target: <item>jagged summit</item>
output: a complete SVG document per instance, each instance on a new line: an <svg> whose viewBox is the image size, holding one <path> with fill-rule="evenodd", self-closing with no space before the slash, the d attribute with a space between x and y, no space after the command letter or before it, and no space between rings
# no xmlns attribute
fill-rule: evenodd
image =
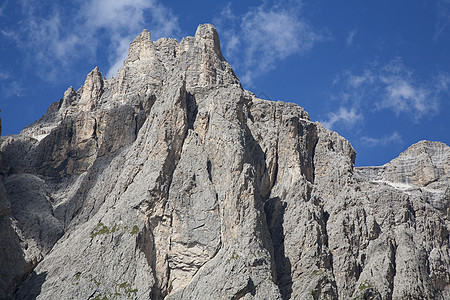
<svg viewBox="0 0 450 300"><path fill-rule="evenodd" d="M126 101L130 101L130 106L137 105L159 93L163 92L163 84L172 80L185 80L187 89L215 88L217 85L224 86L236 85L240 87L239 80L230 66L223 57L220 50L220 44L217 32L212 24L203 24L198 26L195 36L183 38L180 43L173 39L162 38L157 41L151 40L149 31L145 30L131 42L128 56L119 70L116 78L104 80L99 68L95 67L87 76L83 85L76 93L71 86L64 94L64 98L57 103L53 104L45 116L22 131L22 135L40 140L46 136L69 114L77 114L83 111L93 111L110 108L122 104ZM137 97L128 97L132 94Z"/></svg>
<svg viewBox="0 0 450 300"><path fill-rule="evenodd" d="M62 99L52 104L45 115L16 136L6 138L0 148L0 298L31 299L362 299L446 299L450 298L449 209L448 145L427 142L418 143L385 166L372 169L354 168L355 151L347 140L310 119L299 105L263 100L243 89L232 69L222 56L217 33L212 25L199 25L195 36L180 40L162 39L153 42L145 29L130 45L129 55L115 78L104 80L98 68L89 73L81 89L68 88Z"/></svg>

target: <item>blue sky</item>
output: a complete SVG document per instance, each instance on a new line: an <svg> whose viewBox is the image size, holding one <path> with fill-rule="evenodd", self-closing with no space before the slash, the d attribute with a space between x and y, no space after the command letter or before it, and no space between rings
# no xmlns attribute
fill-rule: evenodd
<svg viewBox="0 0 450 300"><path fill-rule="evenodd" d="M450 0L422 1L417 0L339 1L326 0L304 1L227 1L89 0L59 1L18 0L1 0L0 5L0 104L3 134L15 134L44 114L50 103L59 100L69 86L80 87L88 73L97 65L107 78L115 73L125 57L130 41L145 28L149 30L154 40L161 37L181 38L194 33L199 23L211 23L215 25L221 38L222 52L241 80L244 87L262 98L294 102L307 109L313 121L320 121L328 128L336 131L349 140L357 152L356 165L378 165L386 163L415 142L425 139L450 143Z"/></svg>

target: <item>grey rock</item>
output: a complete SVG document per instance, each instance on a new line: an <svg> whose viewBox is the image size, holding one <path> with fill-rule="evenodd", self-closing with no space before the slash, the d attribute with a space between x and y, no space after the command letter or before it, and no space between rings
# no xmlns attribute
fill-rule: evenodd
<svg viewBox="0 0 450 300"><path fill-rule="evenodd" d="M0 184L0 296L21 299L246 299L444 299L450 296L449 207L449 146L435 142L420 142L383 167L354 168L356 154L348 140L312 121L304 110L295 104L262 100L242 88L237 77L222 55L218 35L213 26L207 24L198 26L195 36L178 41L171 39L152 41L146 29L131 43L129 53L116 78L104 79L97 67L89 73L81 89L68 88L62 99L52 104L45 115L16 136L6 137L1 147L3 178Z"/></svg>

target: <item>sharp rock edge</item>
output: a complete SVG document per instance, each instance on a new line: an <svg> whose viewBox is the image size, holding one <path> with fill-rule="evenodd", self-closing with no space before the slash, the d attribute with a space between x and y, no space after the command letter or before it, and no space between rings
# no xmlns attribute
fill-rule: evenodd
<svg viewBox="0 0 450 300"><path fill-rule="evenodd" d="M449 214L449 147L441 143L424 141L414 145L388 164L380 167L354 168L355 151L344 138L311 121L304 109L294 104L261 100L242 88L237 77L222 55L217 33L212 25L199 25L194 37L187 37L179 42L172 39L151 40L149 32L145 30L131 43L129 53L116 78L104 79L98 67L91 72L80 89L69 88L62 99L52 104L45 115L16 136L4 137L1 145L0 224L0 298L25 299L413 299L450 299Z"/></svg>

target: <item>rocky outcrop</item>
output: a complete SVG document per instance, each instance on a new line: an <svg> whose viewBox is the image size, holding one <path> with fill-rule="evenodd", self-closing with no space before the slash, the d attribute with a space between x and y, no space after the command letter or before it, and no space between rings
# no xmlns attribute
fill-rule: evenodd
<svg viewBox="0 0 450 300"><path fill-rule="evenodd" d="M105 80L96 67L79 90L69 88L62 99L51 106L42 118L23 130L20 135L6 138L2 145L4 171L0 195L4 205L0 237L1 265L0 297L8 296L18 299L295 299L445 299L450 294L449 213L449 147L440 143L421 141L384 167L354 168L355 151L344 138L311 121L307 113L295 104L262 100L242 88L238 79L222 55L216 30L210 25L200 25L194 37L188 37L179 42L169 39L152 40L146 29L131 43L129 54L116 78Z"/></svg>

